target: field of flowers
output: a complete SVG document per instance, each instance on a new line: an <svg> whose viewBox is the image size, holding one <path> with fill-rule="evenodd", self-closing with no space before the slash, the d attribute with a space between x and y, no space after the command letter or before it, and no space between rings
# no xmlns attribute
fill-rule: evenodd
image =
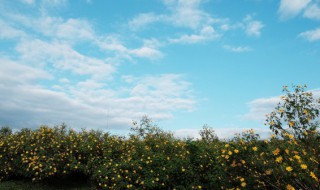
<svg viewBox="0 0 320 190"><path fill-rule="evenodd" d="M166 132L157 127L147 118L143 118L140 123L136 123L129 137L116 136L98 131L85 131L77 132L63 125L52 128L45 126L40 126L37 130L22 129L14 133L8 128L2 128L0 132L0 180L4 181L11 178L22 177L35 182L60 178L79 173L84 174L97 189L254 189L319 189L320 163L320 134L318 130L319 108L319 102L314 101L311 93L305 92L303 87L296 85L293 94L285 89L286 94L273 113L267 116L267 124L274 133L269 139L263 140L252 130L245 131L229 140L219 140L211 128L205 127L200 131L201 139L176 139L170 132ZM284 122L288 124L286 129Z"/></svg>

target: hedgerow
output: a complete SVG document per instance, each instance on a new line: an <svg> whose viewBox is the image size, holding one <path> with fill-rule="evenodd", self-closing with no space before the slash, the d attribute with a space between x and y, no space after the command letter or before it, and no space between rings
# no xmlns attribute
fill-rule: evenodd
<svg viewBox="0 0 320 190"><path fill-rule="evenodd" d="M145 117L132 128L132 133L127 137L117 136L93 130L89 131L83 130L79 132L69 129L64 125L54 127L42 126L35 130L27 129L22 129L13 133L9 127L3 127L0 131L0 180L4 181L11 178L22 177L35 182L60 178L79 173L84 174L97 189L290 189L319 189L320 164L320 144L318 127L319 109L319 103L314 100L311 93L304 91L304 87L294 85L294 93L290 93L285 87L286 94L273 113L267 116L267 123L275 133L269 139L261 140L258 135L252 130L245 131L229 140L219 140L212 128L206 126L200 131L201 139L179 139L174 137L172 133L161 130Z"/></svg>

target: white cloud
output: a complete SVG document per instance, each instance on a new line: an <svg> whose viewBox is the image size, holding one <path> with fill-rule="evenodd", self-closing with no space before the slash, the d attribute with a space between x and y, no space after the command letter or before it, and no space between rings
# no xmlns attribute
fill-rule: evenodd
<svg viewBox="0 0 320 190"><path fill-rule="evenodd" d="M265 26L262 21L258 20L257 21L254 17L254 14L249 14L245 16L240 22L232 23L227 19L221 20L220 26L219 27L222 31L239 30L244 30L245 34L249 37L258 37L261 35L261 31Z"/></svg>
<svg viewBox="0 0 320 190"><path fill-rule="evenodd" d="M61 6L66 4L68 0L21 0L19 1L25 4L32 5L38 4L41 5L42 10L45 11L47 8Z"/></svg>
<svg viewBox="0 0 320 190"><path fill-rule="evenodd" d="M301 12L304 8L306 8L311 1L312 0L281 0L279 10L278 8L278 12L279 14L281 19L286 19L291 18L295 16Z"/></svg>
<svg viewBox="0 0 320 190"><path fill-rule="evenodd" d="M45 36L65 40L77 41L92 40L97 38L92 26L87 20L70 18L71 19L65 19L58 17L54 17L45 15L37 18L27 16L19 14L9 14L9 18L15 22L20 24L30 29L35 31L35 32Z"/></svg>
<svg viewBox="0 0 320 190"><path fill-rule="evenodd" d="M320 20L320 9L317 4L312 4L312 5L307 7L304 13L304 17L311 19L313 19Z"/></svg>
<svg viewBox="0 0 320 190"><path fill-rule="evenodd" d="M142 13L140 14L129 21L129 27L133 30L137 30L142 28L149 24L163 20L165 17L162 15L157 15L153 13Z"/></svg>
<svg viewBox="0 0 320 190"><path fill-rule="evenodd" d="M261 30L264 26L261 21L253 20L252 16L249 15L244 18L245 31L248 36L252 36L259 37L261 34Z"/></svg>
<svg viewBox="0 0 320 190"><path fill-rule="evenodd" d="M197 129L181 129L173 131L173 133L176 138L182 138L180 139L187 138L199 139L201 138L199 134L199 130Z"/></svg>
<svg viewBox="0 0 320 190"><path fill-rule="evenodd" d="M248 103L249 108L249 112L243 116L245 119L261 121L265 119L266 118L265 115L271 113L279 102L281 101L280 97L273 97L269 98L261 98L253 100Z"/></svg>
<svg viewBox="0 0 320 190"><path fill-rule="evenodd" d="M41 3L46 6L52 7L53 6L60 6L64 5L69 1L67 0L41 0Z"/></svg>
<svg viewBox="0 0 320 190"><path fill-rule="evenodd" d="M120 41L119 40L116 36L112 36L110 35L108 36L102 37L101 39L97 39L97 41L96 42L99 47L106 50L115 51L120 53L124 53L128 51L128 48Z"/></svg>
<svg viewBox="0 0 320 190"><path fill-rule="evenodd" d="M306 31L299 34L299 36L304 38L311 42L314 41L320 40L320 28L317 28L317 29Z"/></svg>
<svg viewBox="0 0 320 190"><path fill-rule="evenodd" d="M251 48L247 46L238 46L224 45L223 48L229 51L240 53L245 52L252 51L252 48Z"/></svg>
<svg viewBox="0 0 320 190"><path fill-rule="evenodd" d="M180 0L173 0L171 1L164 1L167 6L172 12L173 13L169 19L169 21L173 23L178 26L188 27L191 28L196 29L200 27L205 24L209 24L211 21L211 16L205 12L200 9L200 5L204 2L201 0L190 0L186 1Z"/></svg>
<svg viewBox="0 0 320 190"><path fill-rule="evenodd" d="M222 139L228 140L233 138L234 136L235 138L235 134L240 134L245 131L252 129L240 128L213 128L215 132L219 139L224 140ZM199 131L202 129L181 129L173 131L174 136L178 138L188 138L199 139L202 137L199 135ZM266 139L270 137L271 131L267 127L265 128L251 128L254 130L255 134L259 134L261 139Z"/></svg>
<svg viewBox="0 0 320 190"><path fill-rule="evenodd" d="M9 86L15 84L20 84L18 85L24 84L28 84L35 81L39 79L52 79L53 77L51 74L46 71L41 69L35 68L31 66L20 64L19 63L8 59L2 58L0 58L0 80L2 85L7 85Z"/></svg>
<svg viewBox="0 0 320 190"><path fill-rule="evenodd" d="M172 43L192 44L197 43L204 42L215 39L220 37L220 35L216 32L212 26L206 26L202 28L199 33L195 34L187 35L185 34L179 37L180 38L169 39L169 42Z"/></svg>
<svg viewBox="0 0 320 190"><path fill-rule="evenodd" d="M56 30L51 31L56 34L58 37L65 38L70 39L68 38L87 39L93 39L94 37L94 32L91 25L86 20L74 19L69 19L64 22L57 25L55 29Z"/></svg>
<svg viewBox="0 0 320 190"><path fill-rule="evenodd" d="M91 75L98 78L104 77L108 78L115 70L114 66L105 62L101 60L83 55L76 51L71 47L67 44L56 42L51 43L39 40L32 40L30 41L24 41L20 43L17 47L17 51L21 54L21 59L26 62L30 64L35 64L35 63L46 66L49 65L53 65L56 69L67 70L77 74L84 75Z"/></svg>
<svg viewBox="0 0 320 190"><path fill-rule="evenodd" d="M24 37L26 36L25 32L22 31L17 29L9 24L10 23L3 21L5 20L0 19L0 26L1 24L0 33L0 39L14 39Z"/></svg>
<svg viewBox="0 0 320 190"><path fill-rule="evenodd" d="M167 75L136 77L132 77L133 82L130 86L126 87L127 95L115 89L108 89L104 88L104 84L92 80L88 80L80 82L75 86L68 86L64 88L65 92L58 92L41 87L27 82L22 84L15 82L9 84L3 83L0 87L1 92L0 96L1 100L0 107L0 124L7 124L17 128L26 127L36 127L41 124L58 124L64 121L73 127L81 128L83 127L105 129L129 129L132 119L137 120L146 114L156 120L168 119L173 117L171 112L179 110L193 110L194 100L188 95L190 90L189 84L182 79L180 75L171 74ZM39 75L38 71L33 71L30 75L35 74ZM22 75L16 75L17 78ZM18 71L13 72L18 74ZM22 76L21 80L25 79Z"/></svg>
<svg viewBox="0 0 320 190"><path fill-rule="evenodd" d="M244 115L243 114L243 118L250 120L253 120L262 121L266 119L265 115L268 114L270 114L281 100L279 95L279 97L261 98L256 99L249 102L248 104L249 108L249 112ZM309 91L312 92L314 98L319 98L320 96L320 90L318 89L314 89Z"/></svg>
<svg viewBox="0 0 320 190"><path fill-rule="evenodd" d="M123 57L132 60L132 56L150 59L158 59L163 57L163 56L162 52L157 48L161 45L157 40L153 39L149 40L145 39L142 46L138 48L133 48L131 49L127 47L115 36L107 36L103 38L101 39L103 40L99 40L96 42L99 47L105 50L113 51L116 52L119 57Z"/></svg>
<svg viewBox="0 0 320 190"><path fill-rule="evenodd" d="M160 58L164 55L158 50L153 48L147 47L142 47L140 48L131 50L130 53L138 57L142 57L152 59L154 59Z"/></svg>
<svg viewBox="0 0 320 190"><path fill-rule="evenodd" d="M204 11L200 9L200 5L205 1L201 0L190 0L186 1L182 0L164 0L162 1L170 13L166 14L144 13L140 14L129 21L129 27L134 30L145 27L146 25L151 24L157 22L161 22L168 23L174 26L190 28L196 30L204 26L218 21L219 19L212 18L209 14Z"/></svg>
<svg viewBox="0 0 320 190"><path fill-rule="evenodd" d="M35 3L35 0L22 0L20 1L27 4L31 4L30 5Z"/></svg>

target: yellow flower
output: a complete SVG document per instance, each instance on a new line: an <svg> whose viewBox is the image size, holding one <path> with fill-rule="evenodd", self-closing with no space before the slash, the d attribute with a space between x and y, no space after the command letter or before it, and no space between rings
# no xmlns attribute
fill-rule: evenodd
<svg viewBox="0 0 320 190"><path fill-rule="evenodd" d="M257 151L259 149L256 147L251 148L254 150L252 151Z"/></svg>
<svg viewBox="0 0 320 190"><path fill-rule="evenodd" d="M202 186L198 186L198 189L202 189Z"/></svg>
<svg viewBox="0 0 320 190"><path fill-rule="evenodd" d="M287 168L286 166L286 170L289 172L291 172L293 170L292 167L288 166Z"/></svg>
<svg viewBox="0 0 320 190"><path fill-rule="evenodd" d="M318 181L318 179L314 173L315 172L310 172L310 176L317 181Z"/></svg>
<svg viewBox="0 0 320 190"><path fill-rule="evenodd" d="M247 186L246 185L246 182L242 182L241 185L243 187Z"/></svg>
<svg viewBox="0 0 320 190"><path fill-rule="evenodd" d="M299 155L295 155L294 158L298 160L300 160L301 157Z"/></svg>
<svg viewBox="0 0 320 190"><path fill-rule="evenodd" d="M287 136L291 139L293 139L293 135L291 134L290 134Z"/></svg>
<svg viewBox="0 0 320 190"><path fill-rule="evenodd" d="M272 121L268 124L272 125L276 124Z"/></svg>
<svg viewBox="0 0 320 190"><path fill-rule="evenodd" d="M285 151L288 155L289 154L289 150L287 149L285 149Z"/></svg>
<svg viewBox="0 0 320 190"><path fill-rule="evenodd" d="M270 175L272 172L272 170L268 169L268 171L267 169L265 173L268 175Z"/></svg>
<svg viewBox="0 0 320 190"><path fill-rule="evenodd" d="M230 151L227 153L230 155L232 155L232 152Z"/></svg>
<svg viewBox="0 0 320 190"><path fill-rule="evenodd" d="M281 163L283 159L282 156L280 156L276 158L276 162Z"/></svg>
<svg viewBox="0 0 320 190"><path fill-rule="evenodd" d="M301 167L303 169L307 169L307 165L306 164L302 164Z"/></svg>
<svg viewBox="0 0 320 190"><path fill-rule="evenodd" d="M296 123L294 121L290 121L289 124L290 128L291 127Z"/></svg>
<svg viewBox="0 0 320 190"><path fill-rule="evenodd" d="M286 189L289 190L295 190L295 188L289 184L286 186Z"/></svg>
<svg viewBox="0 0 320 190"><path fill-rule="evenodd" d="M239 153L239 150L235 149L234 151L235 153Z"/></svg>
<svg viewBox="0 0 320 190"><path fill-rule="evenodd" d="M273 151L273 153L275 156L279 154L280 150L278 147L277 149Z"/></svg>
<svg viewBox="0 0 320 190"><path fill-rule="evenodd" d="M245 179L244 178L240 178L240 181L243 182L244 182Z"/></svg>

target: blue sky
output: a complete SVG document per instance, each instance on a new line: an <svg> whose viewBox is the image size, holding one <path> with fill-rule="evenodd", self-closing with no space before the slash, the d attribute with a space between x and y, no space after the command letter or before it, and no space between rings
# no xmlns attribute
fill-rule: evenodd
<svg viewBox="0 0 320 190"><path fill-rule="evenodd" d="M309 89L319 96L320 46L320 0L244 0L232 1L212 0L122 0L113 1L92 0L0 0L0 99L0 125L8 125L16 129L24 127L34 128L42 124L55 125L64 122L76 129L86 128L106 130L125 135L131 127L132 120L138 120L144 115L149 115L162 129L174 131L177 136L197 136L197 132L205 123L214 128L219 136L223 138L232 136L236 132L252 128L262 134L267 134L269 130L264 124L265 114L270 112L279 100L283 85L300 84L307 84Z"/></svg>

